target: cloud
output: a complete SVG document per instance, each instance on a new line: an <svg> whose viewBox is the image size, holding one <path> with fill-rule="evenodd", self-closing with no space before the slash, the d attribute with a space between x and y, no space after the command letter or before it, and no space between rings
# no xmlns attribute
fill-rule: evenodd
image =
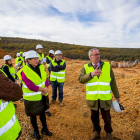
<svg viewBox="0 0 140 140"><path fill-rule="evenodd" d="M1 0L0 13L0 36L19 37L37 39L67 43L83 45L102 47L131 47L140 48L140 13L140 4L138 0L119 0L115 1L109 0L86 0L86 2L83 0L76 1L74 0L44 0L40 1L36 0L26 0L22 1L14 0L11 1L7 0Z"/></svg>

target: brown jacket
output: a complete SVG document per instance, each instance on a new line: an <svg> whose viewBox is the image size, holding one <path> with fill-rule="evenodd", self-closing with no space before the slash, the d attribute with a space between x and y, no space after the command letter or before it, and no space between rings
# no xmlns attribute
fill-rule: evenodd
<svg viewBox="0 0 140 140"><path fill-rule="evenodd" d="M4 73L0 71L0 99L2 99L8 101L15 101L19 100L22 96L23 93L21 87L17 84L12 81L7 77L3 74Z"/></svg>
<svg viewBox="0 0 140 140"><path fill-rule="evenodd" d="M95 101L91 100L87 100L87 104L89 108L93 110L97 110L98 108L98 101L100 102L100 108L105 108L103 109L108 110L110 109L112 104L112 100L103 101L103 100L93 100ZM120 97L116 83L114 74L112 68L110 67L111 68L110 71L111 82L110 83L111 89L113 93L115 98L119 98ZM84 84L88 82L88 81L92 79L91 74L92 73L86 74L86 72L84 66L81 68L79 79L78 79L80 83ZM101 71L104 64L104 62L102 61L100 61L100 66L99 68ZM92 64L92 63L91 61L88 65L89 67L93 67L95 69Z"/></svg>

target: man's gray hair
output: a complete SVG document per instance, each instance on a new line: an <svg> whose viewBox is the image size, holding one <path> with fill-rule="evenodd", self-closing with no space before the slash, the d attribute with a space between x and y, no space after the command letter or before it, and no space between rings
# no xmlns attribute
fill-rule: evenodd
<svg viewBox="0 0 140 140"><path fill-rule="evenodd" d="M91 50L90 48L88 55L89 55L89 59L90 57L93 53L94 50L96 50L100 51L96 48L92 48Z"/></svg>

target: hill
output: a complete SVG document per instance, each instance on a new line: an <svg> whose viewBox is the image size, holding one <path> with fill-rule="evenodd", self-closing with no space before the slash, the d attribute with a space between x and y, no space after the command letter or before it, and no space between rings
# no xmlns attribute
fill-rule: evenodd
<svg viewBox="0 0 140 140"><path fill-rule="evenodd" d="M51 49L55 50L53 51L60 50L63 52L63 53L65 57L72 59L79 59L88 60L88 50L96 46L94 46L88 47L90 46L82 46L78 45L70 44L55 42L39 40L31 39L18 38L4 37L0 37L1 38L0 43L0 48L5 50L7 52L13 53L15 54L20 51L36 50L35 49L35 48L37 44L41 44L44 48L44 52L46 56L48 52ZM136 59L140 59L140 50L139 48L135 49L129 48L110 48L98 47L99 50L101 54L102 59L112 60L121 61L123 60L128 61L130 60L133 61Z"/></svg>

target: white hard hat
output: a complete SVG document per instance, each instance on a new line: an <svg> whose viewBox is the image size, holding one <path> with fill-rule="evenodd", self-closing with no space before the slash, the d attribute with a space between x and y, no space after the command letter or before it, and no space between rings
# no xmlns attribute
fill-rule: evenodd
<svg viewBox="0 0 140 140"><path fill-rule="evenodd" d="M39 57L36 51L32 50L31 50L27 52L26 51L25 60L26 60L30 58L34 58Z"/></svg>
<svg viewBox="0 0 140 140"><path fill-rule="evenodd" d="M49 53L54 54L54 51L52 50L50 50Z"/></svg>
<svg viewBox="0 0 140 140"><path fill-rule="evenodd" d="M19 57L20 55L20 53L17 53L16 56Z"/></svg>
<svg viewBox="0 0 140 140"><path fill-rule="evenodd" d="M113 100L112 107L115 112L123 112L124 108L124 107L117 102L117 100L115 100L114 102Z"/></svg>
<svg viewBox="0 0 140 140"><path fill-rule="evenodd" d="M26 53L25 51L23 54L23 57L25 57Z"/></svg>
<svg viewBox="0 0 140 140"><path fill-rule="evenodd" d="M38 44L36 47L36 49L43 49L42 45Z"/></svg>
<svg viewBox="0 0 140 140"><path fill-rule="evenodd" d="M56 52L55 50L55 55L60 54L61 54L63 53L59 50L57 50Z"/></svg>
<svg viewBox="0 0 140 140"><path fill-rule="evenodd" d="M8 60L12 58L10 55L5 55L4 57L4 61Z"/></svg>

